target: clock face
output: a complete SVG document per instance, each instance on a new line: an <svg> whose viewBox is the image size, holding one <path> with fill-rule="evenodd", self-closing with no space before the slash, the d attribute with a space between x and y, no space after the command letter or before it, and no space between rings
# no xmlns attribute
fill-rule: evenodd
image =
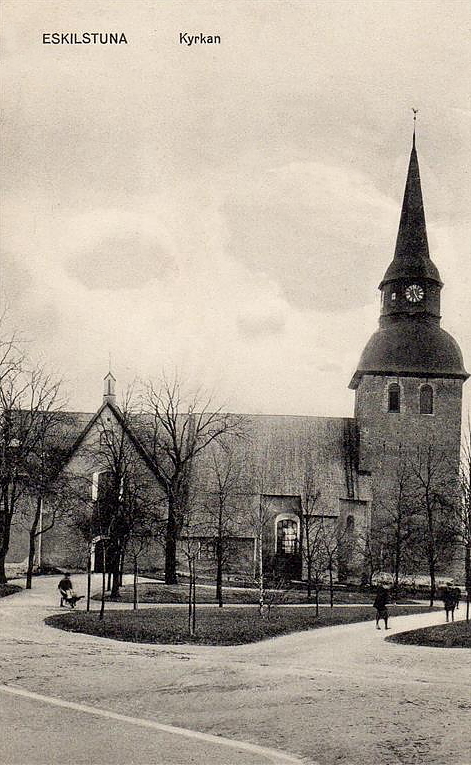
<svg viewBox="0 0 471 765"><path fill-rule="evenodd" d="M415 284L407 286L405 292L405 296L408 301L412 303L418 303L423 300L424 296L424 290L421 285Z"/></svg>

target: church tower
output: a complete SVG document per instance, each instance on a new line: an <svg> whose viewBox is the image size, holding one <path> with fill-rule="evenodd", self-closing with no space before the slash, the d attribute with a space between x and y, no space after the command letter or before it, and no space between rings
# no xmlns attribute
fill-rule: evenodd
<svg viewBox="0 0 471 765"><path fill-rule="evenodd" d="M458 471L461 425L462 386L468 375L464 367L461 351L456 341L441 328L440 296L443 285L437 267L430 259L414 130L413 141L394 257L380 283L381 301L379 328L367 343L349 387L355 390L355 415L359 436L359 469L372 473L373 509L378 507L384 494L391 490L391 481L398 454L430 444L437 450L444 453Z"/></svg>

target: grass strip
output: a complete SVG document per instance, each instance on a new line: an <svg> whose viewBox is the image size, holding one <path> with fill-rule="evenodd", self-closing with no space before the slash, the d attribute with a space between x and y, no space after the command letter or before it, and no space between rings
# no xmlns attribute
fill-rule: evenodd
<svg viewBox="0 0 471 765"><path fill-rule="evenodd" d="M201 606L197 610L197 634L191 638L188 632L186 609L162 607L137 610L106 610L104 620L99 621L97 611L68 611L48 617L45 621L50 626L65 630L118 640L139 643L170 644L235 645L256 642L280 635L311 629L374 620L376 611L371 607L336 607L324 610L316 617L314 608L272 608L269 616L260 618L257 609L230 607L220 609ZM392 605L390 609L391 617L414 613L415 609ZM428 609L416 608L422 613Z"/></svg>
<svg viewBox="0 0 471 765"><path fill-rule="evenodd" d="M448 623L423 628L395 634L387 637L387 641L402 644L432 647L447 648L471 648L471 622L461 621L460 622Z"/></svg>
<svg viewBox="0 0 471 765"><path fill-rule="evenodd" d="M22 587L18 585L4 584L0 584L0 598L6 597L15 593L23 589Z"/></svg>
<svg viewBox="0 0 471 765"><path fill-rule="evenodd" d="M188 599L188 585L167 585L160 583L147 583L138 584L139 602L149 604L167 604L186 603ZM309 602L306 590L292 590L268 591L266 597L272 600L274 605L279 604L300 604L313 603L315 598L313 593ZM223 599L225 604L258 604L259 593L257 589L239 589L223 588ZM371 605L374 600L376 591L372 592L352 591L334 591L334 604L339 605L349 603ZM212 604L216 602L215 587L207 585L198 585L196 589L197 602L201 604ZM132 585L125 585L120 590L119 598L113 599L119 602L132 603L134 594ZM329 604L330 593L325 589L319 592L319 604ZM400 603L414 603L412 599L401 599ZM100 600L100 595L96 594L93 599ZM114 601L108 595L107 600Z"/></svg>

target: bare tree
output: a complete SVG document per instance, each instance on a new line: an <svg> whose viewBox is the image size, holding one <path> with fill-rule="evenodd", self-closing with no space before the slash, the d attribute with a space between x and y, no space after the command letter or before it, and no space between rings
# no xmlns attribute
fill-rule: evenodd
<svg viewBox="0 0 471 765"><path fill-rule="evenodd" d="M264 537L271 518L271 514L269 508L268 497L264 494L260 494L259 502L252 513L252 525L255 539L256 557L256 564L255 577L259 593L258 604L259 602L259 613L262 618L265 614L266 565L264 553Z"/></svg>
<svg viewBox="0 0 471 765"><path fill-rule="evenodd" d="M320 490L317 486L312 470L312 466L308 463L305 467L303 478L302 505L302 518L303 532L302 555L306 563L307 583L307 598L311 599L313 576L316 595L316 614L318 614L318 596L321 573L325 563L325 559L323 542L322 525L319 520L318 504L321 494Z"/></svg>
<svg viewBox="0 0 471 765"><path fill-rule="evenodd" d="M250 495L251 507L248 518L248 523L254 538L254 562L253 581L258 591L258 607L260 616L264 617L267 611L266 602L266 587L268 564L265 553L266 539L270 523L272 519L269 497L266 493L266 466L268 462L268 453L266 451L256 456L252 456L251 462L246 466L248 483L254 493Z"/></svg>
<svg viewBox="0 0 471 765"><path fill-rule="evenodd" d="M324 577L328 567L328 559L324 542L324 528L322 519L314 515L310 516L305 514L303 517L304 529L304 542L303 553L306 558L307 567L308 593L309 601L311 598L312 587L314 587L315 598L316 616L319 616L319 594L324 583Z"/></svg>
<svg viewBox="0 0 471 765"><path fill-rule="evenodd" d="M6 582L5 561L9 547L12 521L21 514L23 523L30 499L35 497L30 529L29 572L27 585L31 586L31 574L37 537L47 529L39 529L42 503L55 475L60 457L57 453L57 442L54 449L54 431L62 404L60 400L60 382L39 365L34 366L18 350L14 340L0 341L0 582ZM56 450L55 459L47 462L47 453L51 453Z"/></svg>
<svg viewBox="0 0 471 765"><path fill-rule="evenodd" d="M140 561L143 555L148 552L149 548L154 537L154 534L152 529L154 520L151 516L143 522L134 523L127 544L127 554L132 561L133 573L133 609L137 611L139 604L139 591L138 586Z"/></svg>
<svg viewBox="0 0 471 765"><path fill-rule="evenodd" d="M445 453L430 443L424 447L419 447L409 460L409 466L416 485L414 492L416 506L420 522L420 539L427 563L430 580L430 606L433 606L436 593L436 576L440 566L445 564L456 538L456 533L452 519L453 512L456 502L458 486L458 476Z"/></svg>
<svg viewBox="0 0 471 765"><path fill-rule="evenodd" d="M373 584L374 576L384 569L384 528L381 520L376 517L366 527L364 531L359 533L358 541L361 546L364 557L364 562L367 573L367 581L370 588Z"/></svg>
<svg viewBox="0 0 471 765"><path fill-rule="evenodd" d="M103 546L108 560L108 566L112 574L111 597L119 595L124 560L128 547L132 543L132 556L135 573L138 566L138 561L151 539L158 538L161 533L163 506L156 490L156 482L151 463L140 443L134 435L133 426L135 418L132 405L132 389L126 393L117 421L109 421L102 416L97 420L98 442L88 447L99 470L95 474L100 483L96 493L96 504L94 522L100 535L106 537L108 543Z"/></svg>
<svg viewBox="0 0 471 765"><path fill-rule="evenodd" d="M417 554L417 548L420 537L421 493L417 485L417 477L406 454L401 454L399 458L393 478L394 482L393 489L389 494L391 500L381 502L379 513L381 518L377 524L377 530L381 535L381 544L382 562L392 573L394 590L398 590L401 573L412 573L418 565Z"/></svg>
<svg viewBox="0 0 471 765"><path fill-rule="evenodd" d="M188 568L188 632L192 638L196 633L197 613L196 608L197 602L196 597L197 561L200 550L200 541L198 537L196 528L192 525L188 513L185 517L185 525L183 529L182 550L185 556Z"/></svg>
<svg viewBox="0 0 471 765"><path fill-rule="evenodd" d="M188 630L191 637L196 634L197 612L196 586L197 576L197 562L200 556L202 539L205 540L207 532L205 513L205 504L199 481L201 476L194 475L191 484L188 488L186 510L183 523L180 548L185 557L188 568Z"/></svg>
<svg viewBox="0 0 471 765"><path fill-rule="evenodd" d="M460 549L464 552L464 566L466 597L466 618L469 622L470 610L471 588L471 421L468 415L467 425L463 438L461 455L460 476L460 491L455 507L455 517L456 543Z"/></svg>
<svg viewBox="0 0 471 765"><path fill-rule="evenodd" d="M146 442L154 463L155 472L166 498L167 514L165 545L165 584L177 583L176 558L177 541L181 533L185 518L194 462L210 445L240 433L242 425L242 417L221 412L220 408L212 410L211 400L198 393L189 397L185 396L180 381L175 378L171 382L164 377L157 388L152 382L148 385L145 397L144 408L148 416L146 423L147 433Z"/></svg>
<svg viewBox="0 0 471 765"><path fill-rule="evenodd" d="M9 334L6 328L5 315L2 315L0 323L0 473L0 584L6 583L5 562L9 547L10 541L11 526L20 492L19 487L21 473L19 447L20 443L17 432L18 426L18 414L21 410L21 403L25 395L25 382L23 376L23 372L25 361L24 356L19 347L18 340L15 334Z"/></svg>
<svg viewBox="0 0 471 765"><path fill-rule="evenodd" d="M204 497L205 532L214 542L214 548L216 564L216 597L219 607L223 607L223 574L229 562L232 551L233 538L237 535L241 498L246 496L248 490L243 456L236 442L232 439L222 444L211 444L206 477L208 485L204 487Z"/></svg>
<svg viewBox="0 0 471 765"><path fill-rule="evenodd" d="M345 524L342 519L336 516L323 516L320 520L323 546L329 580L329 599L330 607L333 608L334 602L334 572L338 567L339 556L344 542L347 535L347 530Z"/></svg>
<svg viewBox="0 0 471 765"><path fill-rule="evenodd" d="M36 556L36 549L40 542L43 535L51 530L59 519L64 520L70 515L79 498L76 493L75 477L63 470L65 453L63 449L54 444L43 444L36 455L37 459L29 477L27 490L24 497L24 503L27 509L20 516L20 524L27 528L29 539L29 549L26 582L26 589L30 589L32 585L32 578ZM60 438L60 432L54 425L52 429L56 439ZM57 421L58 426L60 421L53 416L51 422Z"/></svg>

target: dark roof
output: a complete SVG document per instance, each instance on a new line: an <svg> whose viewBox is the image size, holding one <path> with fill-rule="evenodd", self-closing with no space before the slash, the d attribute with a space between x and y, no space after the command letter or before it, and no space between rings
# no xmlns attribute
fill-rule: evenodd
<svg viewBox="0 0 471 765"><path fill-rule="evenodd" d="M440 275L434 263L430 261L418 160L415 145L415 136L411 153L399 227L393 261L389 266L379 288L389 281L404 278L429 278L441 284Z"/></svg>
<svg viewBox="0 0 471 765"><path fill-rule="evenodd" d="M69 451L96 415L92 413L63 411L59 410L55 411L31 411L27 409L13 411L18 426L29 428L42 428L47 442L56 449L65 454Z"/></svg>
<svg viewBox="0 0 471 765"><path fill-rule="evenodd" d="M241 442L240 446L248 471L251 462L255 461L261 469L258 492L270 495L298 495L302 492L304 476L307 468L318 485L324 487L323 495L319 502L320 512L331 510L333 505L332 497L348 497L351 493L349 489L349 477L346 472L346 448L354 423L353 418L342 418L282 415L247 415L249 439L246 443Z"/></svg>
<svg viewBox="0 0 471 765"><path fill-rule="evenodd" d="M55 439L60 446L65 450L72 448L76 441L96 415L95 413L61 411L54 414L54 419L57 424L54 428L55 434Z"/></svg>
<svg viewBox="0 0 471 765"><path fill-rule="evenodd" d="M460 348L452 336L435 324L418 319L414 321L410 317L381 329L372 335L363 352L356 372L349 386L355 390L363 374L373 374L430 377L434 376L467 379L468 375L464 367Z"/></svg>

